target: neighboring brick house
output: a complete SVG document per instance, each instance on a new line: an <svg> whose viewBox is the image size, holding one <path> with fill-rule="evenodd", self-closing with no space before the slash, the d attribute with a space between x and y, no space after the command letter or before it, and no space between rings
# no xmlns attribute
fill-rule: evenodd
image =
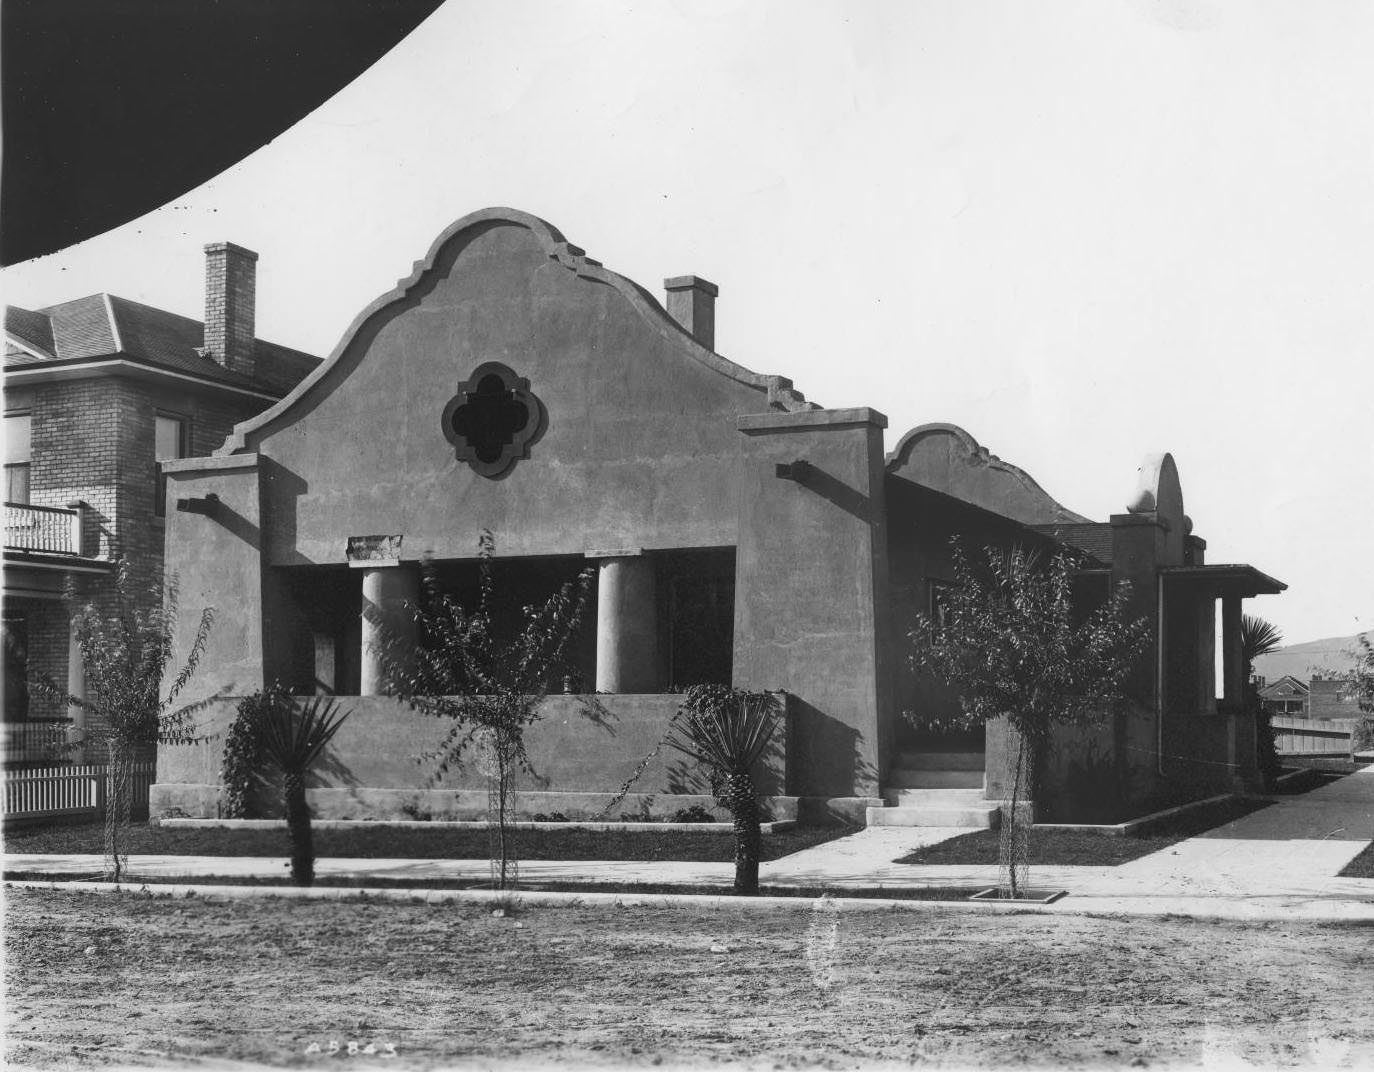
<svg viewBox="0 0 1374 1072"><path fill-rule="evenodd" d="M1355 680L1349 676L1325 677L1318 675L1312 678L1309 685L1308 706L1309 717L1316 719L1344 719L1360 717L1359 696Z"/></svg>
<svg viewBox="0 0 1374 1072"><path fill-rule="evenodd" d="M1294 717L1308 717L1309 686L1290 675L1285 675L1272 683L1264 683L1262 679L1258 682L1261 701L1265 710L1272 714Z"/></svg>
<svg viewBox="0 0 1374 1072"><path fill-rule="evenodd" d="M164 511L162 461L210 454L237 422L259 413L287 393L320 363L317 357L255 338L256 254L229 242L206 246L205 323L108 294L97 294L35 310L7 308L4 367L5 487L4 594L5 762L30 763L58 755L90 762L101 754L78 709L33 693L23 684L30 673L46 674L80 696L84 687L79 661L71 660L72 640L63 592L70 579L97 584L111 573L112 555L123 552L141 583L160 584L163 571ZM57 752L53 745L85 737L87 745Z"/></svg>

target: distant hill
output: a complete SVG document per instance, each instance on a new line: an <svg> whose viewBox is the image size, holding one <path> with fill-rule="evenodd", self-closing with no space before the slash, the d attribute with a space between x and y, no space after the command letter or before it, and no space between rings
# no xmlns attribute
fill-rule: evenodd
<svg viewBox="0 0 1374 1072"><path fill-rule="evenodd" d="M1306 682L1317 672L1324 676L1344 673L1351 669L1354 661L1349 652L1356 650L1360 633L1352 636L1323 639L1285 646L1273 653L1259 657L1255 662L1255 672L1271 682L1287 674ZM1374 640L1374 630L1364 635Z"/></svg>

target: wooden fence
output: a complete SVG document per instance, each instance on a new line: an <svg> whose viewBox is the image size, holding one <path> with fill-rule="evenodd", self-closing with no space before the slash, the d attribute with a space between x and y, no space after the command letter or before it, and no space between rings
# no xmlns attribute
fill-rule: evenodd
<svg viewBox="0 0 1374 1072"><path fill-rule="evenodd" d="M1352 732L1361 719L1314 719L1275 715L1270 718L1275 734L1278 755L1350 755Z"/></svg>
<svg viewBox="0 0 1374 1072"><path fill-rule="evenodd" d="M107 766L100 765L57 767L42 769L4 771L4 823L50 819L102 818L105 809ZM149 791L155 777L155 765L152 761L133 764L131 775L131 817L147 818Z"/></svg>

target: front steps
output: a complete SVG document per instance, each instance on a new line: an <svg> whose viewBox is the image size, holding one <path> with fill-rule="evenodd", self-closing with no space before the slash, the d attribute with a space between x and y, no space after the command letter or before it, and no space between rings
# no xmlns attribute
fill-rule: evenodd
<svg viewBox="0 0 1374 1072"><path fill-rule="evenodd" d="M922 752L901 754L889 775L883 796L887 806L867 808L867 825L874 826L992 828L998 825L999 809L997 803L984 800L983 791L985 757L983 753Z"/></svg>

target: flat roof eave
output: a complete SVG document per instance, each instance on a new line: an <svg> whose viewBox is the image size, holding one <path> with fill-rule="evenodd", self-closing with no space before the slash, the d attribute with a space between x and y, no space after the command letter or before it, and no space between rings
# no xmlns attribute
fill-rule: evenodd
<svg viewBox="0 0 1374 1072"><path fill-rule="evenodd" d="M1198 586L1212 588L1220 595L1235 595L1246 597L1261 595L1279 594L1287 589L1287 585L1247 564L1205 564L1207 565L1163 567L1161 574L1168 578L1186 581Z"/></svg>

